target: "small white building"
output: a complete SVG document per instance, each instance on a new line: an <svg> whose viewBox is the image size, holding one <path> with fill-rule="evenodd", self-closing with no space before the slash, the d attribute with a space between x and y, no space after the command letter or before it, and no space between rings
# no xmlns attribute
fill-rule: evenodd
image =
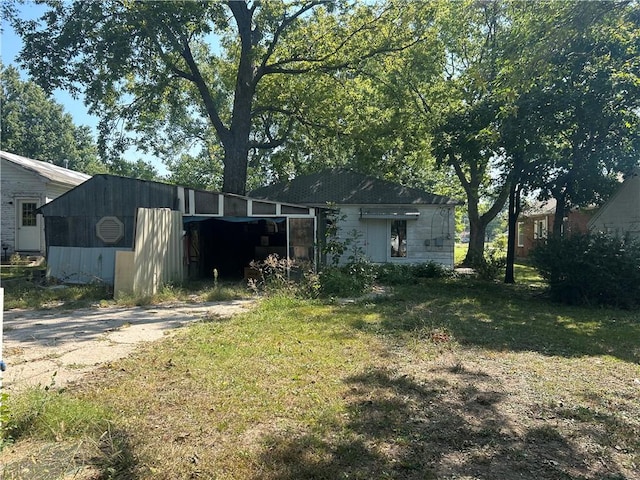
<svg viewBox="0 0 640 480"><path fill-rule="evenodd" d="M6 256L16 252L34 254L45 254L44 223L40 214L36 213L38 208L65 193L90 178L88 175L57 166L50 163L27 158L0 150L1 208L1 234L2 254Z"/></svg>
<svg viewBox="0 0 640 480"><path fill-rule="evenodd" d="M640 240L640 167L636 167L630 173L625 176L624 180L617 190L605 204L600 209L589 222L588 225L590 231L604 233L624 237L634 238Z"/></svg>
<svg viewBox="0 0 640 480"><path fill-rule="evenodd" d="M455 207L460 201L344 169L335 169L296 177L288 182L262 187L250 193L251 197L306 205L326 210L328 202L339 209L339 234L341 239L347 239L352 236L358 241L361 252L373 263L408 263L413 264L433 262L453 269L454 263L455 224ZM342 263L348 261L348 250L341 258ZM319 220L319 225L323 227L326 221Z"/></svg>

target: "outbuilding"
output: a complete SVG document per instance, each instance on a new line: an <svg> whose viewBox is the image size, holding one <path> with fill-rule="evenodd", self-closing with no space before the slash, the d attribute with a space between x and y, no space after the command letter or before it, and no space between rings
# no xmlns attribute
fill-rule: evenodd
<svg viewBox="0 0 640 480"><path fill-rule="evenodd" d="M25 254L42 255L45 251L45 243L44 226L41 218L37 213L38 208L51 201L92 177L88 175L57 166L47 162L32 159L0 150L1 169L1 239L3 254L5 258L15 252Z"/></svg>
<svg viewBox="0 0 640 480"><path fill-rule="evenodd" d="M97 280L110 284L114 283L117 251L133 251L138 242L137 237L145 236L145 254L147 263L151 264L161 258L173 265L182 265L184 278L211 278L215 268L221 277L242 278L251 260L262 260L272 254L302 262L315 262L317 225L316 208L283 202L259 200L237 195L200 190L158 182L108 175L97 175L40 209L45 221L48 274L68 282L84 283ZM153 223L166 222L168 230L175 220L175 215L179 216L179 241L165 236L163 230ZM147 210L172 212L172 217L155 217L145 214Z"/></svg>
<svg viewBox="0 0 640 480"><path fill-rule="evenodd" d="M289 181L275 184L257 189L250 193L253 198L302 204L324 209L319 211L320 218L319 223L321 230L326 228L326 222L334 220L326 217L328 204L339 210L338 227L342 238L346 239L352 234L359 248L369 260L375 263L423 263L434 262L450 268L454 267L455 219L455 207L461 203L451 198L408 187L346 169L331 169L316 173L298 176ZM348 261L349 251L340 258L341 263ZM321 231L320 238L324 238Z"/></svg>

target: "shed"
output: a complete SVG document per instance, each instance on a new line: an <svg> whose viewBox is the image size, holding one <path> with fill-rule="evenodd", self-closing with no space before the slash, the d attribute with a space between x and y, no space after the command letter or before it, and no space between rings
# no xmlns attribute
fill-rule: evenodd
<svg viewBox="0 0 640 480"><path fill-rule="evenodd" d="M180 255L186 276L190 278L211 278L214 267L223 278L242 278L251 260L261 260L272 254L301 261L315 262L316 208L281 202L264 201L237 195L199 190L158 182L108 175L96 175L90 180L41 208L45 220L49 275L68 281L84 283L93 279L113 284L116 252L132 250L136 241L138 209L167 209L181 214L183 240L179 249L160 250L165 246L157 245L155 250L149 250L149 255L162 251L162 255Z"/></svg>
<svg viewBox="0 0 640 480"><path fill-rule="evenodd" d="M588 225L590 231L615 235L621 237L625 237L634 238L640 240L640 167L636 167L624 177L623 182L609 199L592 218Z"/></svg>
<svg viewBox="0 0 640 480"><path fill-rule="evenodd" d="M57 166L47 162L35 160L0 150L1 194L1 241L4 255L10 255L14 252L33 254L45 254L45 243L44 226L41 216L36 213L38 208L63 194L92 177L85 174Z"/></svg>
<svg viewBox="0 0 640 480"><path fill-rule="evenodd" d="M460 202L451 198L408 187L346 169L332 169L300 176L288 182L279 183L257 189L249 194L255 198L297 203L317 207L326 207L330 203L339 208L341 217L339 227L342 239L351 233L360 242L359 246L368 258L374 263L422 263L433 262L449 267L454 267L455 218L454 209ZM326 210L321 210L319 224L322 231L326 229ZM341 259L341 263L348 261L348 252Z"/></svg>

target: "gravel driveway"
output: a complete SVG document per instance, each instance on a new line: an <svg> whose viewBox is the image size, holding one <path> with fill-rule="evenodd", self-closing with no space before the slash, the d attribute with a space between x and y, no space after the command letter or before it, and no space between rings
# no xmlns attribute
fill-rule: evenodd
<svg viewBox="0 0 640 480"><path fill-rule="evenodd" d="M252 300L239 300L226 302L119 308L96 308L71 311L39 310L15 310L4 312L4 339L3 358L8 368L2 375L3 386L9 391L35 385L47 386L53 384L58 387L77 380L100 363L112 361L125 357L133 351L139 343L158 340L174 329L204 318L216 317L229 317L250 307Z"/></svg>

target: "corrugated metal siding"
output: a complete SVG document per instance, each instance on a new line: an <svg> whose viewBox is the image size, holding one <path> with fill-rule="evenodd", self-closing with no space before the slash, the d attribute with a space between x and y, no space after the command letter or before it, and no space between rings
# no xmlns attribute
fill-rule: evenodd
<svg viewBox="0 0 640 480"><path fill-rule="evenodd" d="M115 244L107 244L96 234L96 226L102 217L89 216L85 217L80 216L60 217L45 217L45 227L47 244L50 248L54 246L87 247L93 248L110 247L132 248L133 243L135 220L135 216L132 214L125 216L116 216L124 224L124 236Z"/></svg>
<svg viewBox="0 0 640 480"><path fill-rule="evenodd" d="M132 207L153 208L165 208L178 209L178 203L177 190L175 186L161 183L107 175L96 175L86 182L60 197L54 202L45 206L42 210L44 215L55 217L79 216L93 217L99 219L104 216L133 216Z"/></svg>
<svg viewBox="0 0 640 480"><path fill-rule="evenodd" d="M148 295L156 293L160 285L176 281L182 281L184 271L183 248L183 240L182 236L183 228L182 216L180 212L167 209L146 209L140 208L137 213L136 232L135 244L134 293L138 295Z"/></svg>
<svg viewBox="0 0 640 480"><path fill-rule="evenodd" d="M116 251L127 249L106 247L100 248L62 247L52 246L47 259L47 275L51 277L67 283L83 284L101 282L112 285L114 281L115 261Z"/></svg>

